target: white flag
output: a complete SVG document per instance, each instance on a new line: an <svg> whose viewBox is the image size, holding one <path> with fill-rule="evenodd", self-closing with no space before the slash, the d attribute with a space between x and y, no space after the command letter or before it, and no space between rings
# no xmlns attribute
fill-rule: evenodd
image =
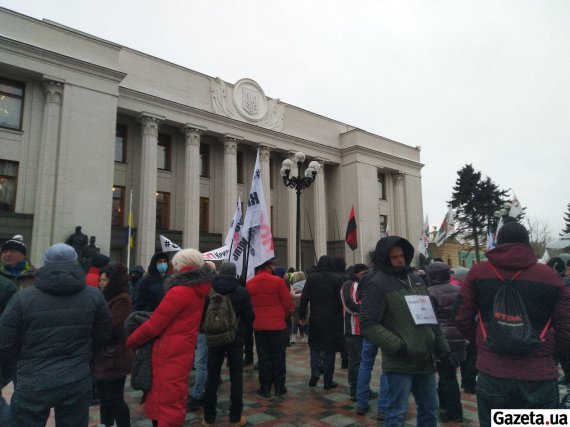
<svg viewBox="0 0 570 427"><path fill-rule="evenodd" d="M511 207L508 214L511 217L516 219L523 211L523 209L518 199L517 199L515 194L513 192L513 197L511 201Z"/></svg>
<svg viewBox="0 0 570 427"><path fill-rule="evenodd" d="M243 224L241 204L241 194L239 195L237 203L235 212L224 242L224 245L232 249L236 247L239 242L241 234L240 232L242 228Z"/></svg>
<svg viewBox="0 0 570 427"><path fill-rule="evenodd" d="M538 263L547 264L547 263L550 259L550 256L546 248L545 251L541 259L537 260Z"/></svg>
<svg viewBox="0 0 570 427"><path fill-rule="evenodd" d="M247 209L243 226L241 230L241 240L231 254L230 261L235 263L238 275L241 275L243 266L243 257L247 255L244 250L247 239L249 239L248 252L249 252L247 278L248 279L254 276L254 268L271 259L274 258L274 248L270 225L270 219L267 213L259 164L259 149L258 151L252 181L251 188L247 202Z"/></svg>
<svg viewBox="0 0 570 427"><path fill-rule="evenodd" d="M429 226L428 215L426 214L425 220L420 239L418 245L418 251L422 254L427 258L428 256L428 246L430 242L429 235Z"/></svg>
<svg viewBox="0 0 570 427"><path fill-rule="evenodd" d="M453 231L454 227L454 219L452 207L449 207L449 210L444 218L436 236L434 240L437 246L441 246L447 238Z"/></svg>
<svg viewBox="0 0 570 427"><path fill-rule="evenodd" d="M164 235L159 235L161 244L162 252L176 252L181 250L180 246L174 243L169 239L163 236Z"/></svg>
<svg viewBox="0 0 570 427"><path fill-rule="evenodd" d="M202 254L202 258L205 260L214 261L220 261L226 259L230 250L231 249L227 246L223 246L223 247L206 252Z"/></svg>

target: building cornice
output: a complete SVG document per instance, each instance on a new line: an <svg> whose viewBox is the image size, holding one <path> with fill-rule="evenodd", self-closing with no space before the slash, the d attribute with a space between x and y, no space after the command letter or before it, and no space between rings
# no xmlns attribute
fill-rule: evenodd
<svg viewBox="0 0 570 427"><path fill-rule="evenodd" d="M355 145L348 148L341 150L343 157L353 154L361 154L365 155L381 160L415 169L419 171L424 167L423 163L407 159L390 154L357 145Z"/></svg>
<svg viewBox="0 0 570 427"><path fill-rule="evenodd" d="M8 52L20 56L32 59L84 74L87 74L107 80L117 84L123 80L126 74L122 72L104 67L88 62L54 52L12 39L4 36L0 36L0 51Z"/></svg>

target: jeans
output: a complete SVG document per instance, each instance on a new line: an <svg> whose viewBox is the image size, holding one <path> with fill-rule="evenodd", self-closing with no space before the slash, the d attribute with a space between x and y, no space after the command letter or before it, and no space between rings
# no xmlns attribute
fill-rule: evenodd
<svg viewBox="0 0 570 427"><path fill-rule="evenodd" d="M207 423L214 423L216 418L217 392L219 384L221 370L226 354L228 362L230 377L230 422L234 423L240 420L243 408L243 342L240 337L233 343L226 346L208 348L208 368L207 379L205 389L205 395L204 418Z"/></svg>
<svg viewBox="0 0 570 427"><path fill-rule="evenodd" d="M529 381L499 378L484 374L480 372L477 381L477 401L479 422L481 427L491 427L491 409L558 409L559 393L558 385L556 380L546 381Z"/></svg>
<svg viewBox="0 0 570 427"><path fill-rule="evenodd" d="M386 375L388 382L388 388L387 393L388 401L388 405L385 412L385 427L400 427L404 426L408 405L409 393L413 393L417 408L417 425L423 427L437 427L438 405L438 401L434 374L408 374L389 372Z"/></svg>
<svg viewBox="0 0 570 427"><path fill-rule="evenodd" d="M323 371L324 381L324 385L326 386L330 385L333 381L334 370L335 366L335 352L319 352L310 347L310 354L311 376L316 377L320 377L320 356L322 356Z"/></svg>
<svg viewBox="0 0 570 427"><path fill-rule="evenodd" d="M204 389L208 373L208 348L206 338L204 333L200 332L197 339L197 344L195 352L195 356L194 365L196 369L194 384L190 395L196 399L200 399Z"/></svg>
<svg viewBox="0 0 570 427"><path fill-rule="evenodd" d="M388 405L388 394L387 396L388 388L388 381L387 377L385 373L381 373L380 378L380 384L379 395L377 403L377 409L378 413L385 412Z"/></svg>
<svg viewBox="0 0 570 427"><path fill-rule="evenodd" d="M258 366L260 389L264 392L270 392L273 383L276 391L282 390L285 385L286 371L286 349L289 338L289 331L285 329L280 331L255 331L255 338L258 360Z"/></svg>
<svg viewBox="0 0 570 427"><path fill-rule="evenodd" d="M357 408L362 409L368 408L369 394L370 388L371 376L378 350L378 348L375 344L364 337L362 341L362 346L360 358L360 364L358 372L356 391L357 403Z"/></svg>
<svg viewBox="0 0 570 427"><path fill-rule="evenodd" d="M125 377L114 380L101 380L97 382L100 395L100 415L101 423L108 427L113 426L115 420L117 427L130 427L130 412L128 407L124 400L124 389L126 377Z"/></svg>
<svg viewBox="0 0 570 427"><path fill-rule="evenodd" d="M348 380L350 391L351 397L356 396L357 384L358 373L359 371L361 354L363 337L359 335L346 335L345 337L347 345L348 361Z"/></svg>
<svg viewBox="0 0 570 427"><path fill-rule="evenodd" d="M439 377L438 388L438 396L440 404L440 409L445 412L445 418L456 420L462 419L463 415L459 385L457 379L457 368L449 359L445 359L437 363L437 369Z"/></svg>
<svg viewBox="0 0 570 427"><path fill-rule="evenodd" d="M89 420L89 404L92 392L92 378L89 376L84 379L58 387L39 392L23 390L16 387L11 402L12 421L15 426L38 427L45 427L49 416L51 407L55 408L55 422L57 427L87 427Z"/></svg>

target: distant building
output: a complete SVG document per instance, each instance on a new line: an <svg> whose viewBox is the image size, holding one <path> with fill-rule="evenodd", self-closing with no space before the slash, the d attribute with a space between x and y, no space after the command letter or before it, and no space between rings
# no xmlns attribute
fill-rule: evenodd
<svg viewBox="0 0 570 427"><path fill-rule="evenodd" d="M302 194L302 266L310 266L319 255L345 255L350 264L353 259L343 239L350 208L355 205L358 229L357 261L369 262L368 255L387 225L392 235L398 234L416 242L423 224L420 150L268 97L254 80L244 79L232 84L47 20L40 21L0 7L0 240L22 233L30 245L32 262L40 264L42 252L52 243L65 240L78 224L86 234L97 236L97 246L117 260L125 260L127 213L130 189L134 195L134 242L133 263L146 265L158 245L157 234L163 234L180 244L206 250L221 246L239 194L248 194L257 147L261 154L261 169L277 254L282 264L294 265L296 193L283 185L279 172L283 160L300 151L322 165L315 183Z"/></svg>

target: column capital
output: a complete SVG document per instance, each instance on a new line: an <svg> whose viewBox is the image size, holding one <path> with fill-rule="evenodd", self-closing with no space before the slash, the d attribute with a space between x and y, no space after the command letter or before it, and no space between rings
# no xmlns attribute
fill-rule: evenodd
<svg viewBox="0 0 570 427"><path fill-rule="evenodd" d="M62 101L63 89L63 83L56 81L48 80L43 82L43 86L45 97L46 103L53 103L61 106Z"/></svg>
<svg viewBox="0 0 570 427"><path fill-rule="evenodd" d="M393 176L395 180L396 183L399 184L403 182L405 178L406 174L402 172L396 172L398 173L394 173Z"/></svg>
<svg viewBox="0 0 570 427"><path fill-rule="evenodd" d="M205 127L200 126L191 124L189 123L185 123L183 129L183 131L187 137L190 132L200 134L205 133L208 129Z"/></svg>
<svg viewBox="0 0 570 427"><path fill-rule="evenodd" d="M186 143L187 146L199 146L201 141L201 135L208 129L187 124L186 124L183 129L184 131Z"/></svg>
<svg viewBox="0 0 570 427"><path fill-rule="evenodd" d="M271 149L270 147L266 145L258 144L256 148L259 149L260 159L262 161L270 161Z"/></svg>
<svg viewBox="0 0 570 427"><path fill-rule="evenodd" d="M164 117L151 114L144 112L142 112L137 119L142 125L143 135L150 135L154 137L158 137L158 130L160 122L164 121L165 119Z"/></svg>
<svg viewBox="0 0 570 427"><path fill-rule="evenodd" d="M231 134L226 134L224 135L223 135L222 139L224 142L225 143L233 142L237 144L238 143L242 141L243 141L243 137L237 135Z"/></svg>

